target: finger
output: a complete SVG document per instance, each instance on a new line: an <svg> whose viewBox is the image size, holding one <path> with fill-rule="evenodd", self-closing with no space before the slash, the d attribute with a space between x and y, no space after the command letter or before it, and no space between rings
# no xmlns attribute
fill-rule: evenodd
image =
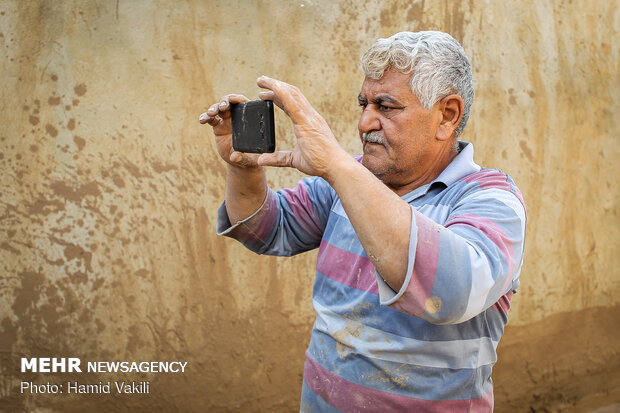
<svg viewBox="0 0 620 413"><path fill-rule="evenodd" d="M282 101L287 95L285 88L289 86L288 84L272 78L262 75L257 80L257 85L260 87L269 90L265 91L259 92L259 98L262 100L270 100L281 109L288 115L290 116L287 105Z"/></svg>
<svg viewBox="0 0 620 413"><path fill-rule="evenodd" d="M257 161L258 166L265 166L288 167L292 167L292 155L292 151L279 151L272 153L265 153L260 155Z"/></svg>
<svg viewBox="0 0 620 413"><path fill-rule="evenodd" d="M219 103L217 103L212 105L207 109L206 114L210 117L215 117L219 112Z"/></svg>
<svg viewBox="0 0 620 413"><path fill-rule="evenodd" d="M258 78L257 79L257 85L262 88L273 90L276 86L277 88L281 82L275 79L263 75Z"/></svg>
<svg viewBox="0 0 620 413"><path fill-rule="evenodd" d="M272 91L263 91L258 93L258 95L261 100L266 101L274 101L275 99L275 93Z"/></svg>
<svg viewBox="0 0 620 413"><path fill-rule="evenodd" d="M202 124L208 123L212 126L216 126L217 124L221 123L222 119L218 116L209 116L206 111L205 113L201 114L199 118L199 122Z"/></svg>
<svg viewBox="0 0 620 413"><path fill-rule="evenodd" d="M243 102L248 101L248 98L242 95L234 94L229 94L222 97L219 103L213 105L217 110L221 121L223 122L224 119L229 119L231 116L231 105L234 104Z"/></svg>
<svg viewBox="0 0 620 413"><path fill-rule="evenodd" d="M221 111L226 111L230 109L230 105L233 104L244 102L248 101L249 99L243 95L235 94L230 94L223 97L222 97L218 105L218 109Z"/></svg>
<svg viewBox="0 0 620 413"><path fill-rule="evenodd" d="M221 115L230 110L230 105L233 104L248 101L248 98L242 95L236 94L230 94L222 97L219 102L214 104L209 107L207 111L200 115L199 122L202 124L208 123L212 125L220 124L222 117L218 117L218 115ZM228 117L225 114L224 117Z"/></svg>
<svg viewBox="0 0 620 413"><path fill-rule="evenodd" d="M202 124L208 124L212 126L216 126L220 124L223 121L221 117L216 115L217 116L209 116L206 112L202 114L201 114L199 118L199 122Z"/></svg>
<svg viewBox="0 0 620 413"><path fill-rule="evenodd" d="M298 88L289 84L263 75L257 79L258 86L270 90L266 93L273 92L273 102L279 107L294 121L292 122L302 121L303 119L312 108L308 101Z"/></svg>
<svg viewBox="0 0 620 413"><path fill-rule="evenodd" d="M280 100L281 99L278 99L273 91L263 91L258 94L259 98L263 101L271 101L278 107L288 114L282 104Z"/></svg>
<svg viewBox="0 0 620 413"><path fill-rule="evenodd" d="M246 153L235 151L231 153L229 160L233 163L239 165L248 167L251 166L257 166L257 161L259 157L259 154Z"/></svg>
<svg viewBox="0 0 620 413"><path fill-rule="evenodd" d="M230 102L231 104L245 102L245 101L249 101L249 99L243 95L237 94L230 94L225 96L226 100Z"/></svg>
<svg viewBox="0 0 620 413"><path fill-rule="evenodd" d="M219 116L220 115L216 116L207 120L207 123L212 126L216 126L221 124L222 122L223 124L223 119Z"/></svg>

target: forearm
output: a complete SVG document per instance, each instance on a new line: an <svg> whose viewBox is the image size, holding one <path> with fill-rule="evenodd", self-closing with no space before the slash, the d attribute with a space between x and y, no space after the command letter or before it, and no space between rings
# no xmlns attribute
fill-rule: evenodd
<svg viewBox="0 0 620 413"><path fill-rule="evenodd" d="M226 204L226 210L231 223L235 223L246 218L259 209L266 197L266 180L263 168L259 167L239 167L228 164L227 167L225 200Z"/></svg>
<svg viewBox="0 0 620 413"><path fill-rule="evenodd" d="M444 226L416 211L359 163L339 161L337 169L326 179L336 191L366 253L385 282L396 294L387 293L381 301L400 311L415 315L433 323L441 324L462 322L475 316L496 302L510 287L521 258L523 235L521 224L525 217L513 212L521 207L515 197L506 190L467 202ZM475 212L487 214L483 218Z"/></svg>
<svg viewBox="0 0 620 413"><path fill-rule="evenodd" d="M379 180L368 170L358 162L351 158L344 157L334 163L338 165L326 179L337 193L346 212L366 253L381 276L394 291L399 291L402 286L406 276L410 234L412 215L410 206Z"/></svg>

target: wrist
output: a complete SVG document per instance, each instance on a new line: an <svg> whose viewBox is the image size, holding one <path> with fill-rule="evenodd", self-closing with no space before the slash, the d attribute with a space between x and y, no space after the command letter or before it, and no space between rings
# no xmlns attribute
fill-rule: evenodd
<svg viewBox="0 0 620 413"><path fill-rule="evenodd" d="M237 175L250 176L254 176L254 175L258 176L263 174L263 167L256 165L246 165L238 163L227 162L227 170L229 174L231 173Z"/></svg>
<svg viewBox="0 0 620 413"><path fill-rule="evenodd" d="M340 178L351 175L356 167L360 165L357 160L344 150L340 150L337 156L332 158L323 176L323 178L334 188Z"/></svg>
<svg viewBox="0 0 620 413"><path fill-rule="evenodd" d="M254 166L240 166L228 164L227 167L227 188L233 187L240 191L244 196L249 196L263 193L266 186L266 178L262 167Z"/></svg>

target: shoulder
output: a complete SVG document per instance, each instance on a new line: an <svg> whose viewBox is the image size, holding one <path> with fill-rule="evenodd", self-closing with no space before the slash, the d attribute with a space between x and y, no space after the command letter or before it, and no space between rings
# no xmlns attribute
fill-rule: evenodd
<svg viewBox="0 0 620 413"><path fill-rule="evenodd" d="M460 179L454 184L458 189L466 194L485 192L490 195L495 194L510 193L515 196L524 207L525 205L522 195L513 179L507 174L497 169L481 168L481 170L466 176Z"/></svg>

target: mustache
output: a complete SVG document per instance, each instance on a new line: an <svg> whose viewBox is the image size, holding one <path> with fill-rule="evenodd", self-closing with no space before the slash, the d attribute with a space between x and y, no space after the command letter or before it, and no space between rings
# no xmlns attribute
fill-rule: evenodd
<svg viewBox="0 0 620 413"><path fill-rule="evenodd" d="M384 141L380 133L376 131L372 131L369 133L363 133L362 136L362 142L364 143L368 142L373 143L383 144L385 142Z"/></svg>

